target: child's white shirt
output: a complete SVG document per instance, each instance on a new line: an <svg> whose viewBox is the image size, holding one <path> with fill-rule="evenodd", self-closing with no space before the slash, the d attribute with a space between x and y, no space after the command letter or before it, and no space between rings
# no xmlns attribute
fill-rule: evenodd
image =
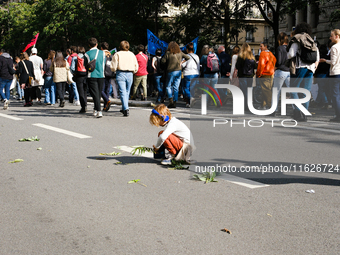
<svg viewBox="0 0 340 255"><path fill-rule="evenodd" d="M160 148L164 142L169 136L169 135L173 134L179 137L183 142L189 144L194 150L194 141L191 133L189 129L183 122L179 120L175 117L172 117L170 121L165 125L166 129L164 131L158 138L157 142L155 146L156 148Z"/></svg>

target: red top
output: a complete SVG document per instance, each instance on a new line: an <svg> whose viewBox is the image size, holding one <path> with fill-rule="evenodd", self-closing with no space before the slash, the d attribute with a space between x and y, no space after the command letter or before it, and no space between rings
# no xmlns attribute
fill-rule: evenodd
<svg viewBox="0 0 340 255"><path fill-rule="evenodd" d="M77 53L72 53L68 58L67 60L69 64L70 68L71 66L71 64L73 57L77 56Z"/></svg>
<svg viewBox="0 0 340 255"><path fill-rule="evenodd" d="M136 55L136 56L139 67L138 71L134 74L137 76L143 76L148 74L147 70L148 56L145 54L141 52Z"/></svg>

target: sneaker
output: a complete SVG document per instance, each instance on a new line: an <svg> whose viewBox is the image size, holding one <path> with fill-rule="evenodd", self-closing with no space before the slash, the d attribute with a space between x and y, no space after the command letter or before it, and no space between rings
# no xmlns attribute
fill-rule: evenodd
<svg viewBox="0 0 340 255"><path fill-rule="evenodd" d="M103 110L104 111L106 112L109 111L111 102L110 99L106 104Z"/></svg>
<svg viewBox="0 0 340 255"><path fill-rule="evenodd" d="M80 106L80 101L78 100L74 102L73 105L76 106Z"/></svg>
<svg viewBox="0 0 340 255"><path fill-rule="evenodd" d="M103 117L102 112L103 111L99 111L96 116L98 118L99 118Z"/></svg>
<svg viewBox="0 0 340 255"><path fill-rule="evenodd" d="M124 110L124 115L125 117L129 116L129 109L125 109L127 110Z"/></svg>
<svg viewBox="0 0 340 255"><path fill-rule="evenodd" d="M94 110L93 112L93 116L96 117L98 113L97 110Z"/></svg>
<svg viewBox="0 0 340 255"><path fill-rule="evenodd" d="M190 104L187 103L186 106L186 108L190 108Z"/></svg>
<svg viewBox="0 0 340 255"><path fill-rule="evenodd" d="M39 99L38 104L38 105L42 105L42 103Z"/></svg>
<svg viewBox="0 0 340 255"><path fill-rule="evenodd" d="M80 108L82 109L78 112L81 113L86 113L86 108Z"/></svg>
<svg viewBox="0 0 340 255"><path fill-rule="evenodd" d="M59 107L64 107L65 105L65 100L64 100L61 102L60 103Z"/></svg>
<svg viewBox="0 0 340 255"><path fill-rule="evenodd" d="M51 103L47 103L44 105L51 105Z"/></svg>
<svg viewBox="0 0 340 255"><path fill-rule="evenodd" d="M164 165L171 165L172 164L172 160L170 157L169 159L165 159L161 161L161 164Z"/></svg>
<svg viewBox="0 0 340 255"><path fill-rule="evenodd" d="M9 101L10 100L5 99L4 101L4 105L3 109L5 110L8 109Z"/></svg>

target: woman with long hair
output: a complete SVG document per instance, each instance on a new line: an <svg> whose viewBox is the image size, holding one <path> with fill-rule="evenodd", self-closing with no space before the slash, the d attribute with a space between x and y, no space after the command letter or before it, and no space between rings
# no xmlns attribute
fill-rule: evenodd
<svg viewBox="0 0 340 255"><path fill-rule="evenodd" d="M244 43L241 48L238 56L235 68L239 71L238 72L237 74L239 78L239 85L244 95L245 110L249 110L248 109L247 101L248 87L252 87L253 80L254 74L255 76L254 70L257 68L255 58L250 47L248 43Z"/></svg>
<svg viewBox="0 0 340 255"><path fill-rule="evenodd" d="M70 68L68 62L65 60L63 55L61 51L57 51L55 58L50 67L50 70L53 74L53 81L56 85L57 91L58 97L59 95L60 102L59 107L64 107L65 106L64 93L67 81L67 78L68 72Z"/></svg>
<svg viewBox="0 0 340 255"><path fill-rule="evenodd" d="M20 78L19 77L19 82L22 89L24 89L25 107L32 106L32 99L31 92L32 86L29 81L29 77L33 77L35 79L34 73L34 69L33 64L29 59L27 52L23 52L20 56L21 60L19 63L19 67L18 74Z"/></svg>
<svg viewBox="0 0 340 255"><path fill-rule="evenodd" d="M168 108L176 108L176 103L178 100L178 94L179 88L181 81L182 70L181 64L190 59L190 57L182 52L181 51L179 46L175 41L171 41L168 46L167 50L161 61L162 63L167 65L167 71L166 69L167 74L166 79L166 88L169 100ZM182 61L183 57L186 60Z"/></svg>
<svg viewBox="0 0 340 255"><path fill-rule="evenodd" d="M122 108L121 112L125 117L129 116L129 108L128 104L129 96L131 88L133 81L133 74L137 72L139 67L137 60L134 54L130 50L129 52L130 45L128 41L121 41L118 52L114 54L111 65L111 70L116 73L116 82L118 83L119 91L122 103Z"/></svg>
<svg viewBox="0 0 340 255"><path fill-rule="evenodd" d="M55 52L54 50L50 50L50 51L48 54L48 58L44 60L43 66L45 85L44 84L45 90L45 102L43 102L47 105L54 105L56 100L55 101L56 94L56 90L55 92L56 87L55 83L53 81L53 74L50 70L50 67L53 61L55 56Z"/></svg>
<svg viewBox="0 0 340 255"><path fill-rule="evenodd" d="M235 68L239 52L240 52L240 47L237 45L233 47L232 54L231 67L230 78L231 84L238 86L239 86L238 80L236 83L237 77L237 69ZM235 78L234 80L233 82L233 78Z"/></svg>

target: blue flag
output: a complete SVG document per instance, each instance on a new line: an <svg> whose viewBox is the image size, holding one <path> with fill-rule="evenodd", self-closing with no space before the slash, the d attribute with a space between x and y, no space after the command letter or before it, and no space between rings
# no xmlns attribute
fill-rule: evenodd
<svg viewBox="0 0 340 255"><path fill-rule="evenodd" d="M148 52L152 55L156 55L155 53L157 48L160 48L162 51L162 55L165 53L168 47L168 43L165 42L161 40L156 36L149 30L147 30L148 48ZM196 54L197 49L198 41L199 36L192 41L194 44L194 51ZM181 51L184 51L186 47L187 46L185 46L181 48Z"/></svg>

